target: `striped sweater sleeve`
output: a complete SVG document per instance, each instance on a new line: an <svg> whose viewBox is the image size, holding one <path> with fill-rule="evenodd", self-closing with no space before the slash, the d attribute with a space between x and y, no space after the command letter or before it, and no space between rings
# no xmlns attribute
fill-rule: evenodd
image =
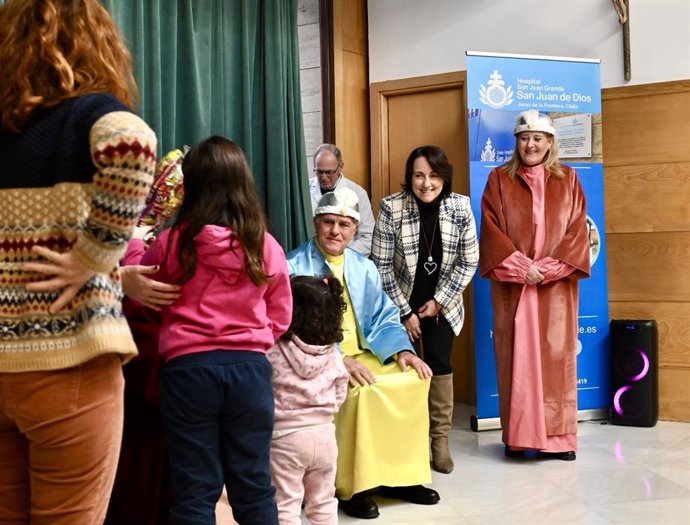
<svg viewBox="0 0 690 525"><path fill-rule="evenodd" d="M116 111L105 114L95 122L90 131L89 138L92 161L97 170L93 178L89 215L85 227L71 252L85 267L97 272L108 272L115 268L126 249L133 229L142 210L153 178L156 159L156 136L143 120L131 113L124 111Z"/></svg>

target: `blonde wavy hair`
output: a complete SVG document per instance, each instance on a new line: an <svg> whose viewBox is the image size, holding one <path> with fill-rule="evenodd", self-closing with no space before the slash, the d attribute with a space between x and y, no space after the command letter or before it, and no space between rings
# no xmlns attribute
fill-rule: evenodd
<svg viewBox="0 0 690 525"><path fill-rule="evenodd" d="M57 105L66 100L93 93L110 92L124 103L133 108L139 97L133 73L132 58L109 12L96 0L8 0L0 9L0 122L3 127L15 132L20 132L38 109Z"/></svg>
<svg viewBox="0 0 690 525"><path fill-rule="evenodd" d="M565 177L565 172L559 161L559 153L558 142L555 136L547 133L543 133L551 140L551 145L543 160L544 167L544 171L556 177L561 178ZM508 172L509 177L513 179L519 170L524 165L519 154L517 137L514 151L510 160L501 167Z"/></svg>

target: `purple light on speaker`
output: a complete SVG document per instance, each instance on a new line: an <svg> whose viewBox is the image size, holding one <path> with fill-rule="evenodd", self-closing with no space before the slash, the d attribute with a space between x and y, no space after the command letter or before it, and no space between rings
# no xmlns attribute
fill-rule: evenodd
<svg viewBox="0 0 690 525"><path fill-rule="evenodd" d="M650 367L650 363L649 358L642 350L638 349L638 351L642 358L643 362L643 368L641 372L634 376L630 379L635 382L640 380L646 376L648 372Z"/></svg>
<svg viewBox="0 0 690 525"><path fill-rule="evenodd" d="M652 496L652 485L648 478L644 477L643 480L645 491L644 489L645 494L648 498Z"/></svg>
<svg viewBox="0 0 690 525"><path fill-rule="evenodd" d="M613 401L614 408L616 412L619 416L623 416L624 412L621 406L620 401L622 395L633 387L626 385L617 390L614 396Z"/></svg>
<svg viewBox="0 0 690 525"><path fill-rule="evenodd" d="M618 463L625 464L625 459L622 448L622 445L619 439L618 441L617 439L614 449L615 456Z"/></svg>

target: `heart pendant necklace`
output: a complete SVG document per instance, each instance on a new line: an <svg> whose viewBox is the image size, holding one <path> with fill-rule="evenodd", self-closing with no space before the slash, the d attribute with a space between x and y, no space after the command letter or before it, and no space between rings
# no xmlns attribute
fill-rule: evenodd
<svg viewBox="0 0 690 525"><path fill-rule="evenodd" d="M420 228L422 232L427 249L428 256L426 261L423 266L428 275L432 275L436 271L438 267L437 263L433 260L432 253L432 249L433 245L438 224L438 217L437 215L432 234L431 242L429 243L423 224L420 220Z"/></svg>

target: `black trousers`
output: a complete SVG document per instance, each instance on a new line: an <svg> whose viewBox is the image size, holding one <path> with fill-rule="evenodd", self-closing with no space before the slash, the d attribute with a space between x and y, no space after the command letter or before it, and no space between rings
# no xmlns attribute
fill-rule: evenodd
<svg viewBox="0 0 690 525"><path fill-rule="evenodd" d="M225 483L235 519L240 525L278 525L277 510L274 498L275 490L272 485L269 458L271 437L274 421L274 404L271 381L272 367L262 352L219 350L189 354L172 360L166 364L161 374L162 413L168 450L175 503L171 511L172 523L178 525L215 525L215 507Z"/></svg>
<svg viewBox="0 0 690 525"><path fill-rule="evenodd" d="M449 374L453 372L450 360L455 335L450 325L442 314L437 317L427 317L420 319L420 325L422 334L420 339L413 343L416 352L421 356L431 369L434 375L438 376Z"/></svg>

